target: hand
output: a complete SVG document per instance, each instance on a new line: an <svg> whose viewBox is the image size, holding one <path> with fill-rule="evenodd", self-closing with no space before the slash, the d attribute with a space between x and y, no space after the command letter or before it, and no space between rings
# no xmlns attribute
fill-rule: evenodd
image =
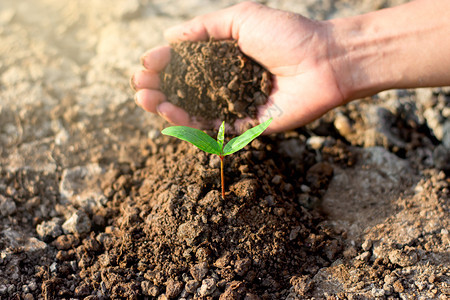
<svg viewBox="0 0 450 300"><path fill-rule="evenodd" d="M283 131L301 126L319 117L330 109L344 103L345 97L340 90L336 75L328 57L328 25L324 22L313 21L296 14L273 9L251 2L246 2L222 10L198 17L184 24L169 29L164 33L168 42L207 40L212 37L217 40L224 39L236 39L242 51L268 69L273 75L273 88L267 103L259 108L258 117L260 122L270 117L274 119L266 133ZM201 124L195 124L184 110L166 101L166 97L159 89L159 74L170 61L170 46L154 48L143 55L142 62L145 69L135 73L132 78L132 84L137 91L135 97L137 104L149 112L158 113L172 124L201 127ZM239 122L250 122L249 118Z"/></svg>

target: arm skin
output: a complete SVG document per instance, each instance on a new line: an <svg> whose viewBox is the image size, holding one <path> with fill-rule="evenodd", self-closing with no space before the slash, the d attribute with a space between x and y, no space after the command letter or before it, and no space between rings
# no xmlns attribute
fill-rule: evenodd
<svg viewBox="0 0 450 300"><path fill-rule="evenodd" d="M314 21L293 13L272 9L257 3L246 2L202 16L167 30L166 37L169 42L206 40L212 37L216 39L236 39L242 51L266 67L273 75L273 89L267 104L261 107L258 112L259 122L268 119L275 108L282 113L275 116L266 133L283 131L307 124L333 108L355 99L373 95L381 91L394 88L428 87L450 85L450 19L448 15L450 8L450 0L417 0L402 5L354 17L324 21ZM134 73L131 84L136 91L136 103L146 110L160 115L170 122L179 125L201 127L201 124L195 124L186 112L166 101L165 95L159 91L158 72L162 71L170 60L170 48L166 46L150 50L141 58L145 69Z"/></svg>
<svg viewBox="0 0 450 300"><path fill-rule="evenodd" d="M450 85L450 18L447 12L450 10L450 1L444 0L417 0L403 5L374 12L346 19L339 19L328 21L329 30L329 58L340 79L339 85L344 97L347 101L371 95L384 90L395 88L408 88L431 87Z"/></svg>

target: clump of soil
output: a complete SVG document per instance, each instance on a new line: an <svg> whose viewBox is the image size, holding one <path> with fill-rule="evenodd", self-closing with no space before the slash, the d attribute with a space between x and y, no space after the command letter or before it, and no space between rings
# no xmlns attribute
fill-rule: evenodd
<svg viewBox="0 0 450 300"><path fill-rule="evenodd" d="M90 232L77 237L69 234L59 236L52 244L59 251L56 255L57 262L52 273L42 272L36 276L42 280L43 295L57 297L83 297L96 294L109 299L125 298L134 299L146 296L164 299L184 298L221 299L281 299L287 296L293 275L311 275L330 264L341 252L341 243L330 230L319 225L323 219L315 212L304 208L297 199L301 185L308 184L312 187L301 196L310 198L324 193L334 171L328 163L315 161L313 154L307 151L303 153L304 164L293 167L290 163L291 159L275 151L268 151L275 145L255 140L250 148L226 160L227 200L223 200L220 194L220 177L217 157L201 152L189 144L164 137L162 143L146 145L147 152L156 154L150 156L137 168L117 166L113 177L109 176L101 183L109 200L106 206L93 213L91 217L95 225Z"/></svg>
<svg viewBox="0 0 450 300"><path fill-rule="evenodd" d="M182 42L172 45L171 62L161 74L161 90L168 96L168 101L183 108L192 116L204 122L220 119L232 125L236 119L248 117L255 119L257 115L257 107L266 103L271 90L271 78L270 73L257 63L242 53L239 48L236 41L217 41L211 40L207 42Z"/></svg>

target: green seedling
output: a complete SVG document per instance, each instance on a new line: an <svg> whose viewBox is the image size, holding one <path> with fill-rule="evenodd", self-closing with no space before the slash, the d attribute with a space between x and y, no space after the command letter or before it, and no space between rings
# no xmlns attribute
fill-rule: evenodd
<svg viewBox="0 0 450 300"><path fill-rule="evenodd" d="M200 149L208 153L218 155L221 161L221 180L222 196L225 200L224 167L224 157L231 154L235 153L243 148L266 130L273 118L270 119L244 132L243 134L232 139L224 146L225 122L222 122L218 132L217 140L215 140L203 131L194 128L183 126L174 126L166 128L162 131L163 134L175 137L188 142Z"/></svg>

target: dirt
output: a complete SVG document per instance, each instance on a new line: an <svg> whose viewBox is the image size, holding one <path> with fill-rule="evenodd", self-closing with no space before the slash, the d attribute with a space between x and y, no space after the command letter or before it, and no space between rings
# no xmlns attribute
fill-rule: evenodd
<svg viewBox="0 0 450 300"><path fill-rule="evenodd" d="M38 0L31 3L3 0L0 4L0 58L0 299L331 299L448 299L450 295L449 170L450 141L448 136L450 88L391 91L338 108L315 122L297 130L259 138L239 152L225 159L226 201L220 197L220 162L217 157L201 152L189 144L159 134L168 124L136 107L128 86L128 74L144 50L162 42L143 44L154 36L142 27L161 32L181 13L177 5L129 1L95 2L88 6L51 0ZM299 7L329 16L330 10L347 8L351 13L360 2L372 10L374 1L332 1L308 3L281 1L283 8Z"/></svg>
<svg viewBox="0 0 450 300"><path fill-rule="evenodd" d="M183 42L172 44L171 61L161 75L161 90L167 95L168 101L185 109L192 117L204 123L209 121L220 120L224 121L228 124L233 125L235 120L247 117L256 119L258 106L264 105L271 90L271 75L267 70L240 51L236 41L219 41L211 40L207 42Z"/></svg>

